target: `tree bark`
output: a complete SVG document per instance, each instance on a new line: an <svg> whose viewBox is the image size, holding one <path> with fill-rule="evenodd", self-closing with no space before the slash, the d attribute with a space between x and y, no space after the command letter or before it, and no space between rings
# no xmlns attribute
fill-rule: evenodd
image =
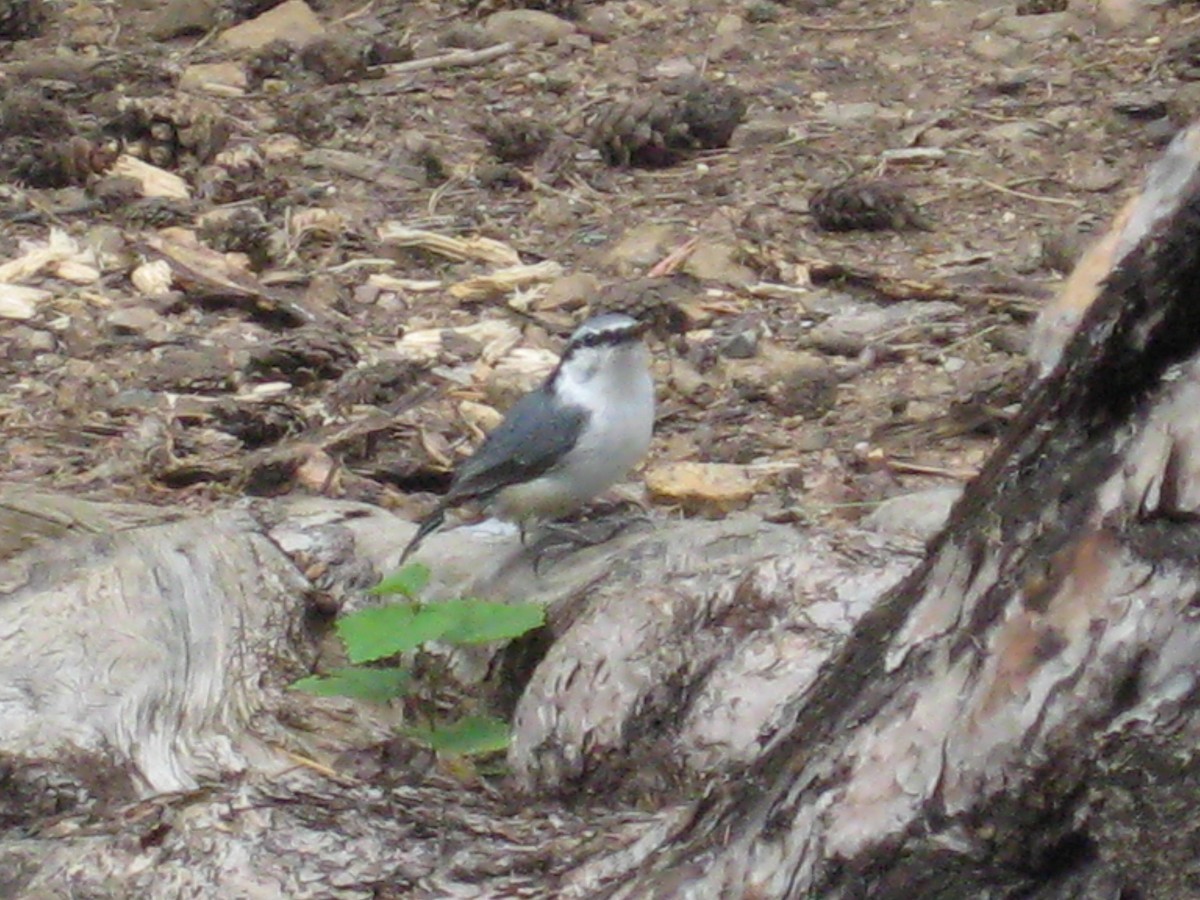
<svg viewBox="0 0 1200 900"><path fill-rule="evenodd" d="M1181 135L1154 171L1115 248L1124 253L1052 373L1037 385L1006 440L966 494L920 568L864 616L790 723L752 766L732 798L716 803L616 891L624 897L1187 897L1200 891L1197 839L1197 643L1200 638L1200 421L1200 127Z"/></svg>

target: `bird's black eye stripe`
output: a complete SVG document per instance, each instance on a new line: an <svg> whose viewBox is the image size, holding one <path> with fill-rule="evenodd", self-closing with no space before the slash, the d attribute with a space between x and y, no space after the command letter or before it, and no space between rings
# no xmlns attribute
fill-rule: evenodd
<svg viewBox="0 0 1200 900"><path fill-rule="evenodd" d="M639 324L638 326L600 331L589 333L577 338L571 346L578 347L593 347L615 345L637 338L644 331L644 327Z"/></svg>

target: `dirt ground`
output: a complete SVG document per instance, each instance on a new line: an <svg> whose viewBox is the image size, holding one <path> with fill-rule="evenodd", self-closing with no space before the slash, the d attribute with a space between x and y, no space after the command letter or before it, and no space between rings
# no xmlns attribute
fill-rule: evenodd
<svg viewBox="0 0 1200 900"><path fill-rule="evenodd" d="M99 497L203 508L245 494L321 491L419 513L514 396L541 376L586 308L624 308L655 319L662 415L648 465L658 507L710 514L747 502L777 521L853 522L887 497L967 479L983 461L1026 385L1025 332L1092 230L1111 215L1170 136L1200 110L1200 16L1195 5L1153 5L1122 26L1075 0L1043 15L978 1L722 3L707 0L541 3L556 16L425 0L303 4L63 0L46 5L0 0L0 279L0 456L2 478ZM668 465L682 460L737 466L680 475Z"/></svg>

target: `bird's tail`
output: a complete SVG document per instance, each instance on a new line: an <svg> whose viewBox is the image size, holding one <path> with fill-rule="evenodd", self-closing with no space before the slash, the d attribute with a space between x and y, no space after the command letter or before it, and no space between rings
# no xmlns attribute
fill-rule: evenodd
<svg viewBox="0 0 1200 900"><path fill-rule="evenodd" d="M403 551L399 564L403 565L407 559L420 545L427 536L438 529L444 523L446 508L443 504L439 504L426 518L421 521L415 534Z"/></svg>

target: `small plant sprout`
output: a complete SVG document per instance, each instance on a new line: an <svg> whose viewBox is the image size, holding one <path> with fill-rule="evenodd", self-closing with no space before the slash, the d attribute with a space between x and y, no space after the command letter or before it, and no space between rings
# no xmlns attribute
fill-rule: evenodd
<svg viewBox="0 0 1200 900"><path fill-rule="evenodd" d="M365 609L339 619L335 627L344 644L351 665L298 680L291 687L321 696L339 696L379 703L404 697L415 712L416 723L405 728L403 733L447 757L471 757L503 751L511 738L508 724L495 716L467 712L450 722L438 715L440 686L444 670L428 646L435 642L446 645L475 645L514 639L544 624L544 609L536 604L504 604L469 598L432 602L421 601L420 594L429 582L429 568L415 562L384 578L370 593L401 596L403 601ZM409 657L411 668L395 665L396 657Z"/></svg>

